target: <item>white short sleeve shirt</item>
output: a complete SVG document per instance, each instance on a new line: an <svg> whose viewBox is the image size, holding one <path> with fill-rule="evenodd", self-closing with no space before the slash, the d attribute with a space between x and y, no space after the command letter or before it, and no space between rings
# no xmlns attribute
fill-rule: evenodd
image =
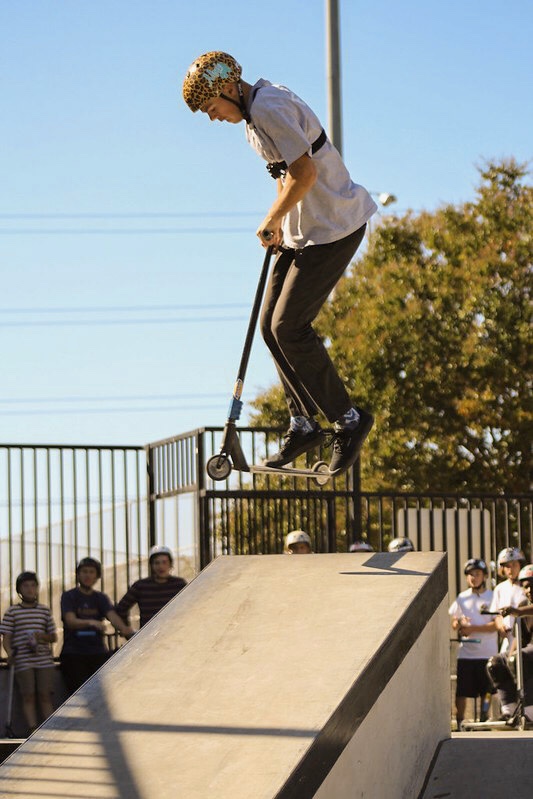
<svg viewBox="0 0 533 799"><path fill-rule="evenodd" d="M481 611L489 609L492 599L492 591L488 590L479 594L467 589L459 594L449 609L450 617L458 619L466 617L472 625L485 625L491 621L490 617L482 615ZM471 633L472 640L462 642L459 647L458 658L463 659L487 659L496 654L498 650L498 637L496 631L486 633Z"/></svg>
<svg viewBox="0 0 533 799"><path fill-rule="evenodd" d="M489 609L493 612L497 612L501 608L510 606L517 607L526 600L526 596L520 584L507 579L495 586L492 602ZM504 653L509 650L514 640L512 629L514 625L515 617L511 615L504 618L504 625L508 631L507 638L503 640L500 651Z"/></svg>
<svg viewBox="0 0 533 799"><path fill-rule="evenodd" d="M353 233L369 220L378 208L369 193L361 186L353 182L341 156L328 139L316 153L312 154L312 145L321 134L322 126L314 112L295 94L283 86L272 85L268 81L260 80L253 86L249 108L252 121L246 125L246 137L253 149L267 162L285 161L289 166L304 154L312 155L317 171L317 180L301 201L285 216L282 226L285 246L300 250L306 246L332 243Z"/></svg>

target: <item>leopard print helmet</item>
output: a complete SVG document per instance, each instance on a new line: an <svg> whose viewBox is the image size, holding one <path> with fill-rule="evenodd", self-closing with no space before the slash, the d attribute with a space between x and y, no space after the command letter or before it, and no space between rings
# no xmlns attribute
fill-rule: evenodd
<svg viewBox="0 0 533 799"><path fill-rule="evenodd" d="M193 112L197 111L209 100L220 95L224 84L239 81L242 73L242 68L232 56L226 53L218 51L213 51L202 55L193 62L187 71L183 86L183 96L186 103Z"/></svg>

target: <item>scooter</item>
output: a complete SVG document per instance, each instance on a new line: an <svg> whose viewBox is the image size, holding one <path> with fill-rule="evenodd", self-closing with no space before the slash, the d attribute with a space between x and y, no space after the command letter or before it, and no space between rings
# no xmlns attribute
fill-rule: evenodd
<svg viewBox="0 0 533 799"><path fill-rule="evenodd" d="M9 663L8 682L7 710L6 715L5 736L8 738L13 739L17 737L14 732L12 726L13 704L14 694L15 667L14 663Z"/></svg>
<svg viewBox="0 0 533 799"><path fill-rule="evenodd" d="M245 377L269 270L273 250L273 246L269 246L266 252L258 283L240 363L233 391L227 420L225 425L219 454L209 458L206 464L206 470L209 477L215 481L227 480L233 469L254 474L276 474L288 476L297 476L313 480L320 486L324 485L332 478L326 461L317 461L310 469L283 467L273 467L256 464L249 465L239 441L236 423L240 417L243 404L241 400ZM263 238L268 241L268 236L264 234Z"/></svg>

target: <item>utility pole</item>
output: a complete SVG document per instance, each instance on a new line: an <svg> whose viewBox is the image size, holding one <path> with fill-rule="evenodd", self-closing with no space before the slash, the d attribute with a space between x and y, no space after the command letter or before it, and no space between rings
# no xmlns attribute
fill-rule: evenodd
<svg viewBox="0 0 533 799"><path fill-rule="evenodd" d="M342 156L342 129L341 96L340 51L339 24L339 5L338 0L326 0L326 32L327 82L329 138Z"/></svg>

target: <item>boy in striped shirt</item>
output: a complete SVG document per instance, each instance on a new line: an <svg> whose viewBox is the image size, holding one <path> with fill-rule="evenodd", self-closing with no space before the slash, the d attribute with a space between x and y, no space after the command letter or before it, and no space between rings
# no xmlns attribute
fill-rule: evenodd
<svg viewBox="0 0 533 799"><path fill-rule="evenodd" d="M18 575L16 582L16 590L21 598L21 603L10 607L5 613L0 630L3 636L3 643L10 665L14 664L16 681L22 697L24 715L31 734L38 726L38 705L39 705L43 722L53 712L52 697L53 692L54 664L50 645L57 641L56 627L50 609L38 601L39 582L36 573L27 571Z"/></svg>
<svg viewBox="0 0 533 799"><path fill-rule="evenodd" d="M145 624L185 587L187 583L183 578L171 575L173 563L172 551L167 546L155 546L150 550L149 557L150 576L139 580L132 584L116 606L115 610L124 622L128 624L128 615L131 607L137 604L139 609L141 627Z"/></svg>

